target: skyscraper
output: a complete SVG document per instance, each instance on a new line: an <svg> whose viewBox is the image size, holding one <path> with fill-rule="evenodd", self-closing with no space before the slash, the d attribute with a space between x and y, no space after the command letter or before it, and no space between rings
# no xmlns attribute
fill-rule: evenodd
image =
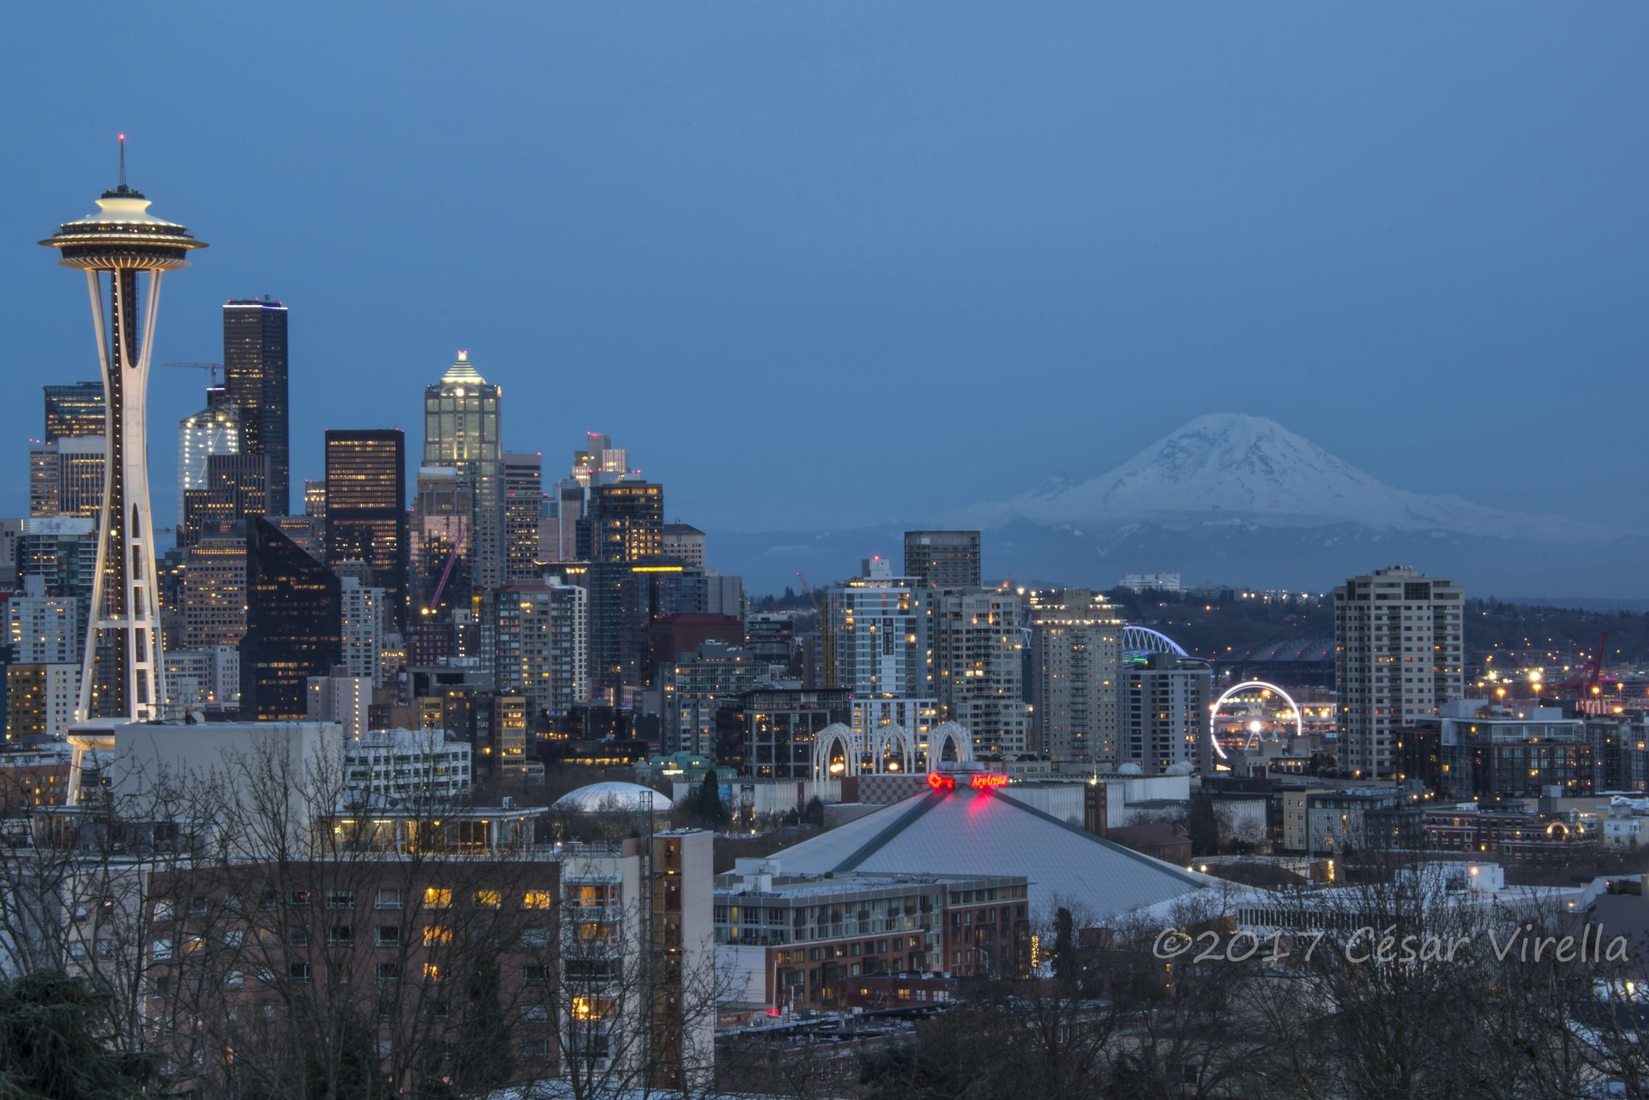
<svg viewBox="0 0 1649 1100"><path fill-rule="evenodd" d="M642 687L646 674L647 631L650 620L648 570L661 567L663 512L663 486L643 481L625 481L591 488L588 513L578 527L579 558L590 562L589 571L592 688L615 704L623 703L626 690Z"/></svg>
<svg viewBox="0 0 1649 1100"><path fill-rule="evenodd" d="M868 739L880 727L896 722L910 734L918 753L926 749L927 734L937 715L934 679L931 590L910 577L894 577L888 560L878 557L867 562L863 576L828 590L824 618L824 656L826 685L852 692L852 723L857 733Z"/></svg>
<svg viewBox="0 0 1649 1100"><path fill-rule="evenodd" d="M466 556L476 587L484 592L505 583L506 555L503 525L501 418L501 387L486 382L469 360L467 351L459 350L457 359L437 383L426 387L423 466L454 468L471 487L473 514L466 533Z"/></svg>
<svg viewBox="0 0 1649 1100"><path fill-rule="evenodd" d="M981 580L980 531L906 531L904 538L904 573L931 587L949 588L980 587Z"/></svg>
<svg viewBox="0 0 1649 1100"><path fill-rule="evenodd" d="M270 456L269 515L289 514L290 484L288 354L288 310L283 304L266 298L228 301L223 308L223 360L227 395L239 414L241 452Z"/></svg>
<svg viewBox="0 0 1649 1100"><path fill-rule="evenodd" d="M186 495L189 490L206 488L208 480L208 461L212 456L240 454L240 417L225 387L215 386L207 389L207 400L204 408L179 421L179 437L178 516L181 522L185 512Z"/></svg>
<svg viewBox="0 0 1649 1100"><path fill-rule="evenodd" d="M936 670L935 685L941 720L956 720L971 732L975 756L1014 759L1029 750L1030 711L1023 692L1024 641L1021 629L1022 598L1013 591L958 588L930 593Z"/></svg>
<svg viewBox="0 0 1649 1100"><path fill-rule="evenodd" d="M557 577L540 583L511 585L499 590L494 606L494 678L497 691L524 695L534 718L541 713L560 717L588 699L588 593L577 586L562 584Z"/></svg>
<svg viewBox="0 0 1649 1100"><path fill-rule="evenodd" d="M502 464L502 480L504 493L503 516L506 579L512 583L531 582L543 573L537 566L539 546L539 525L544 512L545 498L542 486L542 457L535 453L505 453Z"/></svg>
<svg viewBox="0 0 1649 1100"><path fill-rule="evenodd" d="M351 560L365 562L371 569L373 583L385 590L396 629L405 630L407 607L409 559L407 532L404 433L399 429L330 430L325 433L326 459L326 560L334 567Z"/></svg>
<svg viewBox="0 0 1649 1100"><path fill-rule="evenodd" d="M184 548L194 545L204 531L225 526L252 516L270 515L269 504L270 458L265 454L230 453L209 455L204 463L205 475L200 487L187 489L183 494L183 509L179 517L177 536L178 546Z"/></svg>
<svg viewBox="0 0 1649 1100"><path fill-rule="evenodd" d="M155 559L147 473L146 393L161 278L166 271L186 266L188 252L206 246L181 225L152 216L145 195L125 185L123 134L120 184L97 200L98 213L61 225L56 235L40 243L58 250L63 265L84 270L90 294L107 411L106 432L108 457L98 527L100 540L98 586L94 592L80 688L78 715L146 720L158 717L164 696ZM140 275L148 275L146 293L140 289Z"/></svg>
<svg viewBox="0 0 1649 1100"><path fill-rule="evenodd" d="M103 387L100 382L80 382L72 384L44 386L44 429L43 442L50 443L64 437L81 436L104 436L106 432L106 407Z"/></svg>
<svg viewBox="0 0 1649 1100"><path fill-rule="evenodd" d="M1092 768L1115 763L1118 751L1118 678L1120 669L1122 620L1103 595L1078 588L1034 593L1031 599L1033 737L1041 753L1056 763L1073 763Z"/></svg>
<svg viewBox="0 0 1649 1100"><path fill-rule="evenodd" d="M102 436L74 435L60 437L50 443L31 443L30 448L30 516L79 516L96 518L100 513L106 478L107 440Z"/></svg>
<svg viewBox="0 0 1649 1100"><path fill-rule="evenodd" d="M1438 713L1441 705L1464 696L1462 625L1464 592L1449 580L1429 578L1411 568L1396 566L1351 578L1333 592L1340 743L1346 758L1339 765L1364 778L1385 778L1393 773L1394 728Z"/></svg>
<svg viewBox="0 0 1649 1100"><path fill-rule="evenodd" d="M1119 761L1138 763L1146 774L1158 774L1178 765L1212 771L1209 743L1209 718L1213 697L1213 670L1208 661L1159 652L1123 662L1119 676Z"/></svg>
<svg viewBox="0 0 1649 1100"><path fill-rule="evenodd" d="M246 551L247 630L239 644L241 663L241 713L243 720L270 721L304 720L308 712L308 678L329 675L342 659L340 581L325 565L310 557L262 517L247 520Z"/></svg>
<svg viewBox="0 0 1649 1100"><path fill-rule="evenodd" d="M342 655L341 664L345 676L366 679L372 687L383 686L382 653L388 618L385 590L379 587L362 585L356 577L340 578Z"/></svg>

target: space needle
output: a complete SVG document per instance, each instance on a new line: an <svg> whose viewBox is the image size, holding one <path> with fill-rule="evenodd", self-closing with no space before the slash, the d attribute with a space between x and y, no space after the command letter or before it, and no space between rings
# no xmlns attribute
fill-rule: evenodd
<svg viewBox="0 0 1649 1100"><path fill-rule="evenodd" d="M97 212L61 225L56 234L38 243L59 251L61 264L85 271L104 387L106 413L104 490L99 517L99 537L76 720L144 721L159 718L165 697L146 444L146 394L162 275L187 265L188 252L207 246L183 226L149 214L150 200L125 182L125 134L121 134L119 185L97 199Z"/></svg>

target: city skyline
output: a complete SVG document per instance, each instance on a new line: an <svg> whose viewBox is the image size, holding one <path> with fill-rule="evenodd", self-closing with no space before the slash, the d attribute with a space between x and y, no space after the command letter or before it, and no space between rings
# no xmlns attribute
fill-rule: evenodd
<svg viewBox="0 0 1649 1100"><path fill-rule="evenodd" d="M671 514L708 530L797 529L798 518L836 525L873 502L870 485L820 455L877 445L871 425L822 426L802 411L832 391L849 400L891 383L930 400L939 432L903 462L940 511L1023 492L1056 470L1092 476L1199 413L1236 408L1273 416L1390 482L1419 491L1454 491L1483 503L1649 527L1648 507L1613 491L1644 468L1632 439L1641 254L1649 228L1638 200L1646 150L1620 138L1643 91L1619 23L1578 27L1534 7L1438 11L1429 38L1373 14L1104 13L1060 8L1001 37L988 9L747 13L734 36L707 12L681 9L638 31L574 12L530 17L554 63L539 95L515 107L533 65L518 47L441 18L404 28L407 61L382 52L345 125L328 117L329 98L362 91L338 75L267 108L267 127L233 128L238 96L199 97L187 81L117 110L27 58L7 75L25 109L3 124L8 146L36 152L0 222L12 241L38 240L68 196L105 184L116 129L133 133L132 175L218 244L209 264L170 294L158 361L218 359L217 313L224 300L270 294L292 307L293 481L319 477L325 427L403 427L417 448L420 391L463 346L515 409L502 446L558 457L590 429L624 440L650 478L671 486ZM93 377L90 343L21 243L0 257L0 280L19 307L13 348L49 383ZM1370 377L1430 395L1407 412L1425 448L1390 448L1382 426L1333 417ZM1027 454L999 418L1007 378L1028 427L1048 395L1097 413ZM269 27L274 43L334 74L333 57L374 29L351 13L325 41L298 38L301 19ZM785 425L777 459L748 468L736 444L701 429L727 414ZM553 213L514 250L471 245L477 231L547 196ZM152 423L171 425L201 405L194 374L156 371ZM1585 422L1586 447L1510 449L1504 442ZM250 91L264 62L233 71L209 55L196 78ZM452 107L421 84L420 59L453 62ZM85 44L91 55L115 49L131 14L115 13ZM38 433L32 408L0 410L0 427L20 441ZM51 36L61 15L30 11L17 38ZM597 108L537 110L623 84ZM0 483L18 513L27 490L15 461ZM156 474L176 469L166 430L152 450ZM420 224L415 244L379 231L382 224ZM162 12L154 32L188 33L183 16ZM497 115L477 134L458 120Z"/></svg>

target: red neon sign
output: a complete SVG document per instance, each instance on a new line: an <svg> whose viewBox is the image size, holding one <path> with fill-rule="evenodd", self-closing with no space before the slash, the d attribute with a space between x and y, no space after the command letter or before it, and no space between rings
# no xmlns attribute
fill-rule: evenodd
<svg viewBox="0 0 1649 1100"><path fill-rule="evenodd" d="M1009 784L1009 777L1005 775L979 773L969 776L968 785L975 790L989 790ZM957 781L955 776L936 772L929 772L927 779L928 786L935 791L952 791L956 789Z"/></svg>

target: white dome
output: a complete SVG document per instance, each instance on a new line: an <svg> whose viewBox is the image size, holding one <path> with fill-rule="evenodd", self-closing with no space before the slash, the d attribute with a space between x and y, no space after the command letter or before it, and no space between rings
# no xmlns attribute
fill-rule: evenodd
<svg viewBox="0 0 1649 1100"><path fill-rule="evenodd" d="M1120 765L1117 770L1117 774L1123 776L1140 776L1144 775L1142 766L1135 762L1127 762Z"/></svg>
<svg viewBox="0 0 1649 1100"><path fill-rule="evenodd" d="M607 781L588 785L565 794L552 805L554 809L578 812L642 812L669 813L675 806L669 797L648 787L633 783L618 781Z"/></svg>
<svg viewBox="0 0 1649 1100"><path fill-rule="evenodd" d="M1193 774L1193 766L1186 762L1181 762L1172 765L1165 769L1163 774L1169 776L1185 776Z"/></svg>

